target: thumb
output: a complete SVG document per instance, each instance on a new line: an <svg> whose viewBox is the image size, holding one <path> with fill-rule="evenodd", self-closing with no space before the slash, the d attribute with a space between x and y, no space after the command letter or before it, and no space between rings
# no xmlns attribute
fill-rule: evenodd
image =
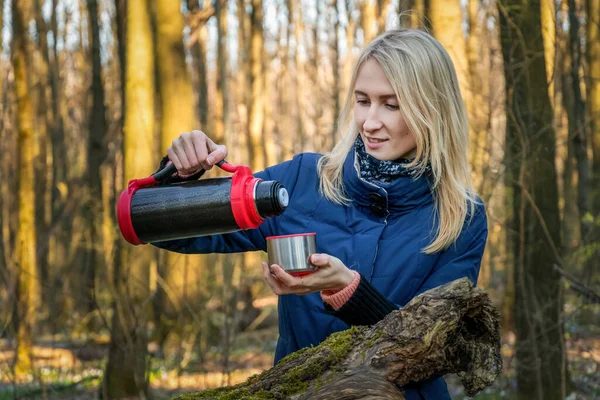
<svg viewBox="0 0 600 400"><path fill-rule="evenodd" d="M316 253L311 255L310 262L315 265L320 267L329 265L331 257L327 254L320 254Z"/></svg>

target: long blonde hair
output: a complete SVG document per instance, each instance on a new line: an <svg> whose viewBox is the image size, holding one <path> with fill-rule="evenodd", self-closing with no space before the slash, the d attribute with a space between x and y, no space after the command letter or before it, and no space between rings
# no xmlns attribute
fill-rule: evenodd
<svg viewBox="0 0 600 400"><path fill-rule="evenodd" d="M412 29L400 29L386 32L372 41L362 52L354 67L344 107L338 124L341 132L345 132L330 153L321 158L318 165L321 194L337 204L348 204L351 200L344 193L342 174L344 162L358 135L358 128L352 118L353 92L359 70L369 60L376 60L384 71L397 96L401 111L416 142L416 158L408 166L416 169L419 175L424 174L427 164L431 166L432 177L431 182L438 221L435 239L423 250L427 255L447 249L459 237L468 214L473 215L477 200L471 179L468 157L469 129L466 109L461 95L455 70L449 55L439 42L425 32Z"/></svg>

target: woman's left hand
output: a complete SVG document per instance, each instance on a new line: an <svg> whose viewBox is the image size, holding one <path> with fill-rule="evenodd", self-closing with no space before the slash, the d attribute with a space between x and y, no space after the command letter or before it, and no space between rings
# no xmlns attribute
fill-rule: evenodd
<svg viewBox="0 0 600 400"><path fill-rule="evenodd" d="M314 272L300 277L293 276L287 273L283 268L278 265L274 264L269 267L268 262L263 262L263 274L265 279L275 294L279 295L292 294L302 295L323 290L330 290L337 291L342 289L349 285L354 279L354 275L351 270L344 265L338 258L325 254L312 254L309 262L318 267Z"/></svg>

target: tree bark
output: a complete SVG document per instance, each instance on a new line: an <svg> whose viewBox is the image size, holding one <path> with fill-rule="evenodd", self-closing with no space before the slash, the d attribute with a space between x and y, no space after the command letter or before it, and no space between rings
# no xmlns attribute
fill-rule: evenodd
<svg viewBox="0 0 600 400"><path fill-rule="evenodd" d="M156 264L153 248L124 246L122 250L121 259L115 273L115 303L112 320L111 341L102 392L103 398L116 399L131 397L147 398L146 366L147 344L147 325L149 286L149 272ZM154 130L154 95L155 91L154 52L151 29L150 6L147 1L129 1L127 7L127 56L125 89L126 99L124 150L124 169L125 181L135 178L146 176L155 169L157 157Z"/></svg>
<svg viewBox="0 0 600 400"><path fill-rule="evenodd" d="M192 56L195 81L197 101L197 113L201 129L208 133L209 129L208 125L209 107L207 74L206 45L207 29L206 27L207 17L213 14L203 14L207 16L202 19L189 18L195 20L194 24L190 23L191 37L192 42L190 52ZM191 16L200 15L201 11L198 0L188 0L187 5Z"/></svg>
<svg viewBox="0 0 600 400"><path fill-rule="evenodd" d="M218 34L217 45L217 60L215 102L215 130L212 138L217 143L224 143L226 136L226 129L229 124L229 117L228 102L229 96L227 84L228 66L227 42L228 24L227 11L228 13L227 1L223 0L217 0L215 3L215 13L217 20L217 30Z"/></svg>
<svg viewBox="0 0 600 400"><path fill-rule="evenodd" d="M187 69L183 44L183 32L184 24L179 2L175 2L171 0L160 0L155 3L155 19L158 33L156 37L158 84L160 111L160 150L164 155L174 139L183 132L187 132L193 129L195 124L193 90L190 76ZM156 333L161 347L173 327L182 325L181 320L177 323L185 303L185 287L187 283L183 279L186 257L172 252L164 253L159 257L158 274L162 279L163 284L158 286L154 302ZM168 296L165 292L165 285L171 289Z"/></svg>
<svg viewBox="0 0 600 400"><path fill-rule="evenodd" d="M589 76L587 82L587 99L588 115L592 137L593 158L592 177L592 187L594 190L592 193L592 205L593 215L596 221L596 225L590 236L589 242L600 242L600 229L597 222L600 217L600 0L587 0L586 48ZM586 270L586 274L585 281L591 284L594 273L597 269L593 261L598 259L600 255L600 251L597 247L595 253L591 255Z"/></svg>
<svg viewBox="0 0 600 400"><path fill-rule="evenodd" d="M263 13L262 0L252 0L252 10L250 18L250 38L251 42L250 57L250 80L251 96L248 106L249 145L250 163L253 170L260 170L266 167L266 152L263 139L265 98L264 97L265 88L264 71L265 67L263 62L264 56Z"/></svg>
<svg viewBox="0 0 600 400"><path fill-rule="evenodd" d="M90 41L90 46L92 61L92 81L91 85L92 99L91 115L89 119L88 158L87 170L89 190L89 199L86 209L86 221L89 225L89 234L90 242L88 249L86 264L84 268L85 304L83 308L87 313L91 313L95 308L95 272L97 267L102 268L106 263L98 249L103 248L101 227L103 218L101 168L107 153L105 139L107 127L105 99L105 94L102 79L102 66L100 50L100 44L99 13L97 0L87 0L89 22L91 30Z"/></svg>
<svg viewBox="0 0 600 400"><path fill-rule="evenodd" d="M390 2L390 0L377 0L377 34L380 34L386 31L386 24L388 12L387 13Z"/></svg>
<svg viewBox="0 0 600 400"><path fill-rule="evenodd" d="M341 107L341 103L340 96L342 95L341 90L341 80L339 40L340 18L341 13L338 6L337 1L331 1L330 6L334 10L333 37L333 42L331 46L332 52L332 58L333 88L332 92L333 100L333 122L330 137L330 141L332 144L336 143L338 136L338 130Z"/></svg>
<svg viewBox="0 0 600 400"><path fill-rule="evenodd" d="M40 305L39 296L39 280L36 260L35 189L34 160L34 152L36 136L33 126L33 114L28 85L28 53L26 40L27 36L27 30L23 11L28 7L23 1L12 0L12 21L13 25L12 46L12 61L16 94L18 140L19 156L19 187L18 191L19 205L18 213L19 227L16 245L16 269L15 274L17 281L17 320L14 321L17 334L17 348L15 352L14 367L17 376L30 372L32 367L31 348L37 314Z"/></svg>
<svg viewBox="0 0 600 400"><path fill-rule="evenodd" d="M376 7L375 3L370 0L360 0L359 4L360 10L360 20L361 28L363 32L363 47L367 45L377 34L377 28L376 24L377 20L376 15Z"/></svg>
<svg viewBox="0 0 600 400"><path fill-rule="evenodd" d="M36 70L34 75L37 82L32 86L36 88L36 100L35 105L36 111L36 128L39 152L35 166L34 173L36 177L36 231L38 251L36 255L41 282L50 282L48 255L49 236L47 233L51 222L52 205L51 201L52 193L52 142L49 134L52 123L52 115L48 106L47 90L49 86L48 78L50 69L49 49L47 39L47 25L42 15L42 9L39 0L35 0L32 7L36 24L39 46L39 62L35 62ZM46 285L40 285L43 313L52 308L53 304L52 288Z"/></svg>
<svg viewBox="0 0 600 400"><path fill-rule="evenodd" d="M513 217L512 222L515 256L515 314L518 399L559 400L565 397L564 340L561 316L562 308L562 299L559 276L553 271L553 265L560 263L561 246L557 183L555 165L555 135L553 127L553 115L548 93L548 85L546 76L539 1L503 0L499 4L502 49L506 79L507 139L506 155L510 155L511 164L507 165L506 184L513 190L512 203Z"/></svg>
<svg viewBox="0 0 600 400"><path fill-rule="evenodd" d="M565 59L565 64L566 85L563 85L563 98L567 112L569 124L569 146L572 146L577 168L577 205L579 217L581 244L586 245L590 239L589 235L592 225L588 215L591 211L590 196L590 174L591 166L588 159L587 138L585 126L585 106L581 89L579 75L583 54L582 55L579 17L575 0L568 0L569 30L569 37Z"/></svg>
<svg viewBox="0 0 600 400"><path fill-rule="evenodd" d="M332 335L317 347L306 348L290 355L273 368L233 388L224 388L180 396L178 400L222 399L226 398L312 400L338 399L349 400L384 399L404 399L403 391L397 387L446 373L461 373L461 380L469 396L474 395L492 383L502 370L502 360L500 352L499 314L484 291L474 287L466 277L420 294L403 308L391 313L383 320L371 327L355 327Z"/></svg>
<svg viewBox="0 0 600 400"><path fill-rule="evenodd" d="M461 93L470 118L473 113L471 100L472 94L469 77L469 64L467 54L467 41L464 34L463 28L461 4L460 0L430 0L428 3L427 15L432 27L435 38L442 44L449 54L453 62L459 83ZM469 139L469 146L471 150L476 149L476 133L470 125ZM469 153L471 165L474 161L472 156L477 153L472 151Z"/></svg>
<svg viewBox="0 0 600 400"><path fill-rule="evenodd" d="M306 106L304 91L305 87L302 83L305 78L305 72L304 63L302 59L300 49L304 30L303 15L302 8L292 0L287 0L287 4L290 21L293 22L294 30L294 39L295 47L293 53L294 55L295 79L292 85L292 91L294 100L296 104L296 118L295 129L293 129L291 151L292 155L305 150L305 125L304 121Z"/></svg>

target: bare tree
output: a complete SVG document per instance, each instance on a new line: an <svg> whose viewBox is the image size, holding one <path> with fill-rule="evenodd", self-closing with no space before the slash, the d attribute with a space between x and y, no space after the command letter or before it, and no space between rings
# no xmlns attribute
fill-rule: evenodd
<svg viewBox="0 0 600 400"><path fill-rule="evenodd" d="M250 165L253 170L259 170L265 167L267 157L263 139L265 103L265 86L264 71L265 67L263 54L264 50L263 23L263 9L262 0L252 0L252 11L250 17L250 83L251 99L248 103L249 151L250 157Z"/></svg>
<svg viewBox="0 0 600 400"><path fill-rule="evenodd" d="M147 345L146 306L149 293L150 266L155 265L154 249L148 247L134 248L127 246L122 249L121 260L115 272L115 302L112 321L111 341L102 392L104 398L119 399L134 396L147 397L146 367ZM151 28L151 17L149 1L129 1L127 5L127 56L125 90L126 99L124 149L124 172L126 180L147 175L156 167L156 152L154 132L155 121L154 108L155 104L154 71L154 49Z"/></svg>
<svg viewBox="0 0 600 400"><path fill-rule="evenodd" d="M18 179L19 183L19 206L18 210L19 230L17 234L15 276L17 280L17 311L16 315L17 319L13 321L17 335L17 348L15 352L14 368L17 374L22 374L30 371L32 367L31 353L35 324L40 303L39 298L39 280L36 259L35 193L34 154L36 135L33 126L33 113L28 85L28 68L31 64L28 58L27 39L27 31L24 12L29 5L27 2L12 0L12 22L13 26L12 43L12 64L15 76L15 85L17 105L17 118L19 161Z"/></svg>
<svg viewBox="0 0 600 400"><path fill-rule="evenodd" d="M506 81L507 138L506 145L507 167L506 184L512 188L512 225L515 255L515 314L518 399L563 399L565 395L564 350L564 341L561 318L562 300L559 277L554 273L553 265L560 262L561 241L555 163L555 137L552 122L553 114L548 94L539 2L522 2L518 0L506 0L498 3L500 15L502 48Z"/></svg>

